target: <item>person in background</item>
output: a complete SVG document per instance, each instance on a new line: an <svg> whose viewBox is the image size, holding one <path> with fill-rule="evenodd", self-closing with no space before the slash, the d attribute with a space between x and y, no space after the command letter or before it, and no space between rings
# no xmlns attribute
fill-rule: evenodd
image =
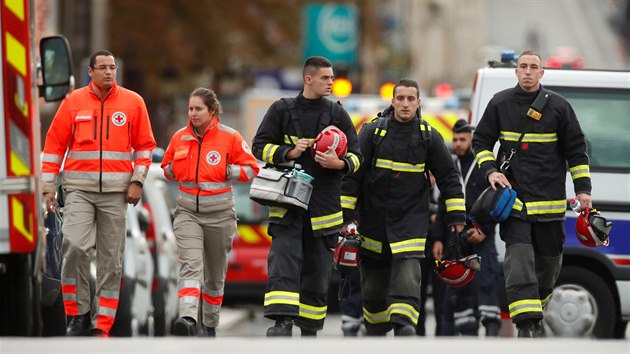
<svg viewBox="0 0 630 354"><path fill-rule="evenodd" d="M270 165L284 164L293 162L300 165L305 172L314 178L312 193L307 210L290 210L278 207L270 207L268 232L273 239L268 257L268 279L264 303L264 316L275 321L275 325L267 330L267 336L292 336L292 328L294 323L301 328L301 336L315 336L323 327L327 309L327 295L333 259L332 249L337 245L339 233L343 224L340 195L341 176L358 170L362 160L354 127L348 114L340 105L324 98L330 95L334 78L332 64L328 59L321 57L309 57L303 65L303 89L297 97L281 99L273 103L264 117L253 140L253 150L256 157ZM335 153L311 152L311 142L325 128L331 124L343 131L347 138L348 153L340 158Z"/></svg>
<svg viewBox="0 0 630 354"><path fill-rule="evenodd" d="M161 165L167 179L179 182L179 189L173 229L176 237L180 267L178 285L179 317L173 325L172 333L179 336L196 336L198 311L201 300L204 335L211 337L216 336L216 328L219 322L229 253L236 230L237 221L232 186L233 182L248 182L258 174L259 167L247 144L237 131L220 123L221 105L215 93L208 88L197 88L190 94L188 106L189 124L174 134L164 155Z"/></svg>
<svg viewBox="0 0 630 354"><path fill-rule="evenodd" d="M485 337L493 337L498 335L500 324L500 313L498 293L498 277L499 267L495 242L495 225L478 228L469 223L464 231L465 243L464 254L471 254L475 253L482 257L481 268L472 281L463 287L447 287L444 296L444 316L441 321L447 335L478 336L479 321L485 328ZM464 119L459 119L453 127L452 149L455 155L453 158L465 193L466 209L470 210L480 194L490 185L476 163L471 146L473 130ZM441 259L445 248L454 238L459 236L448 232L446 226L442 220L445 214L444 200L440 200L438 219L440 218L438 236L433 247L433 254L436 259Z"/></svg>
<svg viewBox="0 0 630 354"><path fill-rule="evenodd" d="M360 274L358 271L354 271L350 277L350 291L349 295L345 300L340 302L340 308L342 324L341 323L342 332L345 337L357 337L363 324L362 308L362 297L360 283Z"/></svg>
<svg viewBox="0 0 630 354"><path fill-rule="evenodd" d="M146 106L143 99L136 93L117 85L116 80L117 64L112 52L101 50L91 54L88 71L91 81L87 86L76 90L63 100L46 135L42 163L42 176L44 199L48 211L52 211L56 204L55 194L57 178L63 163L62 187L65 192L64 221L62 226L63 240L62 250L64 258L62 265L61 280L65 311L68 321L66 336L108 336L115 319L118 306L122 271L122 262L126 238L126 216L127 204L136 205L141 197L143 184L150 166L152 150L156 147ZM97 273L95 297L91 302L89 278L90 272L91 252L95 248Z"/></svg>
<svg viewBox="0 0 630 354"><path fill-rule="evenodd" d="M472 144L477 162L493 188L502 187L513 188L517 193L517 198L509 218L500 224L500 235L506 246L504 269L508 306L512 320L516 324L519 337L544 336L543 309L551 298L553 289L561 268L565 231L563 223L567 206L565 183L567 167L573 181L575 194L581 205L578 211L592 208L590 171L585 138L574 111L566 99L554 92L546 91L549 96L546 104L539 115L527 114L536 98L543 89L540 80L544 74L541 57L537 52L527 50L519 56L515 73L519 83L514 87L495 94L488 104L473 137ZM499 152L503 168L496 161L493 151L497 139L500 143ZM510 162L509 168L503 163L505 156L510 156L511 150L516 152Z"/></svg>
<svg viewBox="0 0 630 354"><path fill-rule="evenodd" d="M363 296L363 314L367 335L385 335L393 326L395 336L415 336L420 309L421 279L420 259L424 257L425 245L429 224L429 201L431 186L425 173L428 169L432 172L446 200L449 226L458 232L463 229L465 221L465 209L463 195L455 167L441 135L422 120L419 113L420 103L418 82L408 79L401 79L394 88L390 107L380 114L378 118L363 126L359 135L359 143L366 162L360 166L359 171L344 178L342 189L345 222L358 221L358 231L363 237L360 255L361 288Z"/></svg>
<svg viewBox="0 0 630 354"><path fill-rule="evenodd" d="M439 336L443 334L442 325L440 318L442 317L444 293L446 286L434 272L435 266L435 261L432 251L436 232L438 207L439 191L435 186L435 177L429 172L428 177L431 184L431 195L429 199L429 227L425 250L425 257L421 259L421 269L422 273L420 305L420 313L416 330L418 336L426 336L426 328L425 324L427 319L426 303L429 293L429 284L431 287L431 294L433 305L433 311L435 319L435 326L434 335Z"/></svg>

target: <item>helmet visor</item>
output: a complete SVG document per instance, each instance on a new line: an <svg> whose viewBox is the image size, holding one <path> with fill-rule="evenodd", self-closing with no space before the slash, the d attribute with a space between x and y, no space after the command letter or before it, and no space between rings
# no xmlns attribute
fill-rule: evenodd
<svg viewBox="0 0 630 354"><path fill-rule="evenodd" d="M608 222L605 218L592 212L589 216L589 221L596 236L601 240L604 245L607 245L610 232L612 228L612 222Z"/></svg>
<svg viewBox="0 0 630 354"><path fill-rule="evenodd" d="M465 266L470 269L476 270L480 270L481 266L481 257L475 254L459 259L458 258L457 262L464 265Z"/></svg>

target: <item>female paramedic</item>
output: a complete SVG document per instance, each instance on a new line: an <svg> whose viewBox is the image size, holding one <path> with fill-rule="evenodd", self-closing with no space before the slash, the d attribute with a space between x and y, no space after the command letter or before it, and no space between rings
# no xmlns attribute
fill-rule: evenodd
<svg viewBox="0 0 630 354"><path fill-rule="evenodd" d="M175 321L172 331L174 335L187 336L196 336L198 308L202 301L204 335L215 337L222 302L228 261L227 256L231 248L237 225L232 190L232 182L248 182L257 175L259 168L251 151L239 132L220 123L221 105L212 89L197 88L190 95L188 107L189 124L175 133L170 142L161 165L167 178L179 182L179 188L173 229L176 237L180 267L178 284L179 318Z"/></svg>

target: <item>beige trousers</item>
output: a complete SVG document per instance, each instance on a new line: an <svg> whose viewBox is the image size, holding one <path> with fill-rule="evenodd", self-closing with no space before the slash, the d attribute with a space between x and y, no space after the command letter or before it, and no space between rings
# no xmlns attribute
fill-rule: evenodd
<svg viewBox="0 0 630 354"><path fill-rule="evenodd" d="M113 323L118 305L122 268L122 262L125 245L127 204L124 199L125 192L102 193L73 190L66 193L62 230L63 234L62 252L64 257L61 274L62 290L66 314L74 316L82 315L90 311L90 252L96 250L96 265L97 269L95 298L93 302L92 320L93 326L108 333Z"/></svg>
<svg viewBox="0 0 630 354"><path fill-rule="evenodd" d="M175 211L174 230L177 242L180 267L178 287L179 307L179 316L197 319L200 300L203 304L203 324L208 327L217 327L219 320L220 308L222 303L225 279L228 261L227 255L231 249L236 230L236 213L234 208L208 213L195 213L179 206Z"/></svg>

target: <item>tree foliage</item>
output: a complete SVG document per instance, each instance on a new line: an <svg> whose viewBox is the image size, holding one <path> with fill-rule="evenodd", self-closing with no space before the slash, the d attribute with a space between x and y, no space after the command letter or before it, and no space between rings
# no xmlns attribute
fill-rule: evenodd
<svg viewBox="0 0 630 354"><path fill-rule="evenodd" d="M301 9L305 1L284 1L262 0L257 1L235 0L230 1L208 0L112 0L110 4L109 39L110 47L116 55L122 58L131 74L125 85L140 90L155 93L155 86L164 81L185 81L202 72L209 72L219 77L259 68L275 68L294 65L301 60Z"/></svg>

